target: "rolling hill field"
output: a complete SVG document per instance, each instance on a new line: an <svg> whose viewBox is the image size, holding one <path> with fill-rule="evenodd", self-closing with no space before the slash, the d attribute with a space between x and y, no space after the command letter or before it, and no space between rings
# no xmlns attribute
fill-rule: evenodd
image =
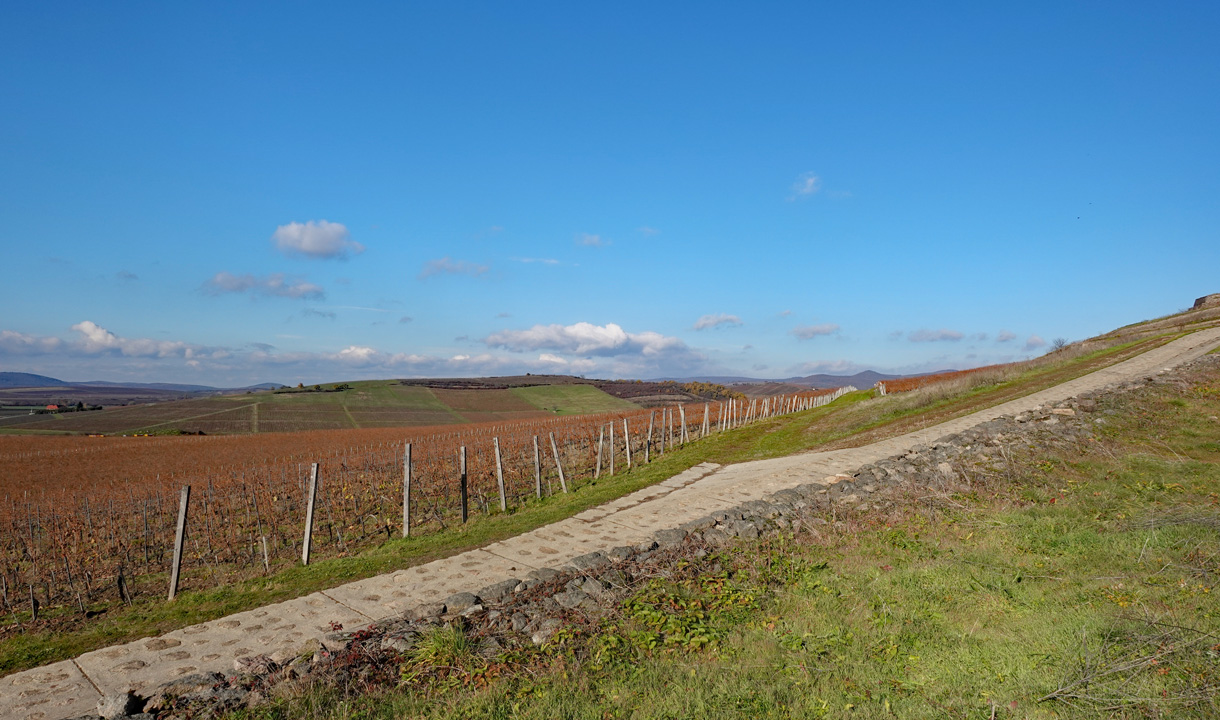
<svg viewBox="0 0 1220 720"><path fill-rule="evenodd" d="M0 432L40 434L87 433L107 434L252 433L445 425L475 422L508 421L551 416L636 409L635 403L614 397L591 384L541 385L521 387L435 388L419 384L403 384L393 379L345 383L339 391L329 384L319 391L309 388L139 404L92 411L32 415L30 407L0 409Z"/></svg>

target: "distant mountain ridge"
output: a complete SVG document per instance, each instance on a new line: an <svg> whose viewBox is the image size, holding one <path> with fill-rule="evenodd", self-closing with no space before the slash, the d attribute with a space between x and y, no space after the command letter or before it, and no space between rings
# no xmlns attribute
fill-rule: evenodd
<svg viewBox="0 0 1220 720"><path fill-rule="evenodd" d="M0 388L82 387L132 388L158 390L187 393L211 393L241 390L257 390L278 389L282 385L274 383L266 383L238 388L220 388L202 385L166 383L147 383L100 381L66 381L46 376L29 373L0 371Z"/></svg>

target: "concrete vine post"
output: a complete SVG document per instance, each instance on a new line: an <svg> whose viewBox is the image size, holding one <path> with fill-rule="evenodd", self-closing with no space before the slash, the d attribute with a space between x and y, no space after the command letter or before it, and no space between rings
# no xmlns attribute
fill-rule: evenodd
<svg viewBox="0 0 1220 720"><path fill-rule="evenodd" d="M684 405L679 405L680 421L681 425L680 436L680 442L684 444L689 441Z"/></svg>
<svg viewBox="0 0 1220 720"><path fill-rule="evenodd" d="M648 435L645 446L645 464L650 463L650 452L652 441L655 415L655 411L650 411Z"/></svg>
<svg viewBox="0 0 1220 720"><path fill-rule="evenodd" d="M561 462L553 432L550 432L550 440L555 461L558 472L561 488L563 493L568 493L563 467Z"/></svg>
<svg viewBox="0 0 1220 720"><path fill-rule="evenodd" d="M466 446L460 446L460 503L461 519L462 523L466 523L468 519L468 488L467 469Z"/></svg>
<svg viewBox="0 0 1220 720"><path fill-rule="evenodd" d="M308 487L308 493L306 509L306 518L303 542L302 557L302 563L307 566L310 560L313 525L318 483L318 463L312 463Z"/></svg>
<svg viewBox="0 0 1220 720"><path fill-rule="evenodd" d="M180 501L175 538L173 560L168 596L168 601L174 601L179 583L182 554L185 538L185 532L190 493L190 485L182 487L180 495Z"/></svg>
<svg viewBox="0 0 1220 720"><path fill-rule="evenodd" d="M624 432L624 437L625 451L627 470L630 471L632 464L632 449L631 447L629 430L627 417L623 419Z"/></svg>
<svg viewBox="0 0 1220 720"><path fill-rule="evenodd" d="M498 437L494 437L493 440L496 463L497 479L500 500L501 512L507 512L506 493L500 447Z"/></svg>
<svg viewBox="0 0 1220 720"><path fill-rule="evenodd" d="M410 535L411 513L412 456L412 447L411 443L406 443L405 448L403 466L403 492L402 515L402 537L406 538Z"/></svg>
<svg viewBox="0 0 1220 720"><path fill-rule="evenodd" d="M614 424L612 420L609 424L608 465L609 475L613 478L615 470L614 430Z"/></svg>
<svg viewBox="0 0 1220 720"><path fill-rule="evenodd" d="M542 497L541 474L541 467L538 440L536 434L533 438L534 461L536 497L540 499Z"/></svg>
<svg viewBox="0 0 1220 720"><path fill-rule="evenodd" d="M599 429L599 436L597 446L597 455L594 475L594 479L599 479L602 466L602 459L604 435L605 433L604 426Z"/></svg>

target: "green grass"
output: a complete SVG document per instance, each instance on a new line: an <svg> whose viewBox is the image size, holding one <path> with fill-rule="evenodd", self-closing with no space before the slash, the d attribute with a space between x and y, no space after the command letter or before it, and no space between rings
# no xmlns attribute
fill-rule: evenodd
<svg viewBox="0 0 1220 720"><path fill-rule="evenodd" d="M537 408L561 415L587 414L637 409L639 407L628 401L614 397L591 385L551 385L547 386L518 387L511 389L512 394Z"/></svg>
<svg viewBox="0 0 1220 720"><path fill-rule="evenodd" d="M418 657L409 658L410 684L359 694L326 684L237 715L243 718L733 718L1081 718L1216 717L1220 674L1220 422L1220 372L1213 371L1188 389L1152 388L1119 401L1117 414L1105 414L1097 441L1057 449L1014 447L1011 466L978 467L971 480L943 499L904 503L888 514L839 514L846 527L741 544L703 560L679 562L670 578L650 581L599 624L562 632L546 646L505 651L492 659L456 653L451 636L429 641L449 663L445 672L426 673Z"/></svg>

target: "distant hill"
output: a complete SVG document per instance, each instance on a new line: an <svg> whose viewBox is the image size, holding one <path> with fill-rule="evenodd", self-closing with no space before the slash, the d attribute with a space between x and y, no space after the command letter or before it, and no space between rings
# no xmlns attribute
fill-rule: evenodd
<svg viewBox="0 0 1220 720"><path fill-rule="evenodd" d="M237 388L219 388L211 386L190 384L119 382L97 380L89 381L67 381L31 373L11 372L0 372L0 388L84 387L107 388L130 388L146 390L156 390L174 393L191 393L208 394L224 392L270 390L279 389L282 385L275 383L265 383Z"/></svg>
<svg viewBox="0 0 1220 720"><path fill-rule="evenodd" d="M751 384L800 386L819 389L836 388L851 385L861 389L872 387L876 382L911 376L879 373L875 371L870 370L851 375L818 374L777 379L765 379L740 376L701 376L689 378L664 378L660 379L680 382L700 381L729 385Z"/></svg>
<svg viewBox="0 0 1220 720"><path fill-rule="evenodd" d="M48 387L56 387L70 385L67 382L53 378L29 373L13 372L0 372L0 388Z"/></svg>

